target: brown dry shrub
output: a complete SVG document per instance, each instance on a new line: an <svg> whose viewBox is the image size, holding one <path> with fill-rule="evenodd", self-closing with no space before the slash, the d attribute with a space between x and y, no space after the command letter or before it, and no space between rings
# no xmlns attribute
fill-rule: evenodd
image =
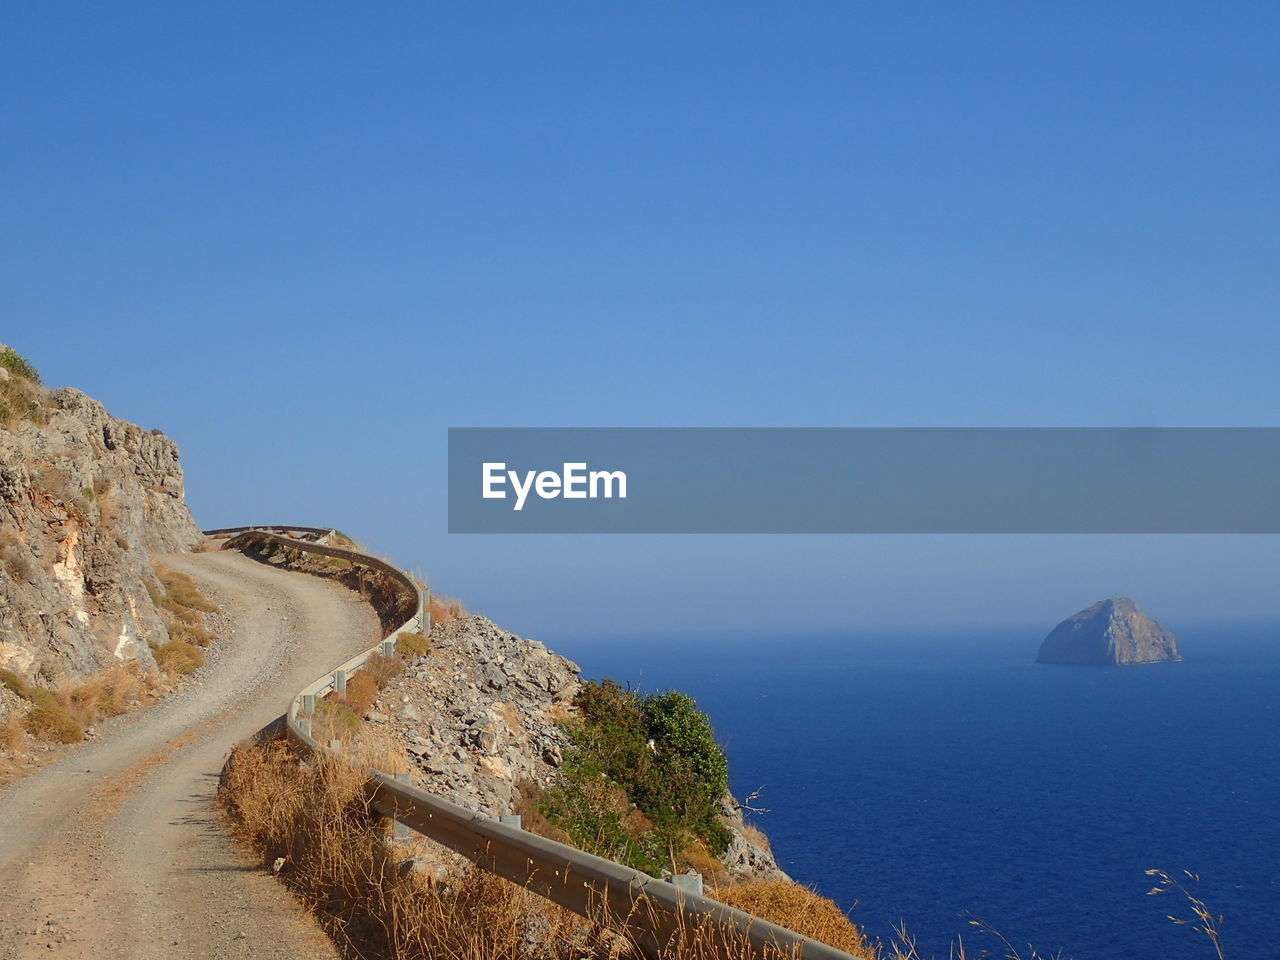
<svg viewBox="0 0 1280 960"><path fill-rule="evenodd" d="M118 716L132 708L155 698L163 692L163 685L155 673L145 671L136 662L112 667L84 681L63 688L62 693L69 710L78 722L85 726L91 726L104 717Z"/></svg>
<svg viewBox="0 0 1280 960"><path fill-rule="evenodd" d="M460 600L430 594L427 609L431 617L431 621L433 625L443 624L469 615L467 610Z"/></svg>
<svg viewBox="0 0 1280 960"><path fill-rule="evenodd" d="M411 660L424 656L430 652L430 641L422 632L405 631L398 634L396 638L396 651L407 660Z"/></svg>
<svg viewBox="0 0 1280 960"><path fill-rule="evenodd" d="M377 957L404 960L639 960L641 952L631 933L601 915L589 921L555 905L524 888L474 867L446 858L432 875L408 869L399 846L385 843L387 824L371 808L362 764L388 769L390 760L375 757L380 750L403 762L403 748L359 737L346 757L319 757L300 764L289 746L280 741L235 749L218 797L235 833L255 851L264 867L279 862L278 877L300 897L349 960ZM767 960L783 960L794 955L781 951L747 949L741 934L690 916L668 946L657 954L659 960L732 960L750 955ZM859 937L860 957L874 956ZM642 898L633 910L641 916L648 909Z"/></svg>
<svg viewBox="0 0 1280 960"><path fill-rule="evenodd" d="M876 951L860 930L835 902L802 885L782 880L758 880L718 889L713 896L721 902L837 948L855 956L873 960Z"/></svg>
<svg viewBox="0 0 1280 960"><path fill-rule="evenodd" d="M204 653L200 648L181 640L172 640L153 647L153 654L159 667L168 674L181 676L190 674L204 665L205 659Z"/></svg>
<svg viewBox="0 0 1280 960"><path fill-rule="evenodd" d="M169 636L169 642L162 645L166 650L166 664L161 666L167 673L180 675L192 672L203 663L203 654L198 658L192 657L185 647L208 647L213 641L213 636L205 627L206 614L220 612L219 608L205 596L192 577L153 563L157 581L145 580L144 584L154 605L162 614Z"/></svg>
<svg viewBox="0 0 1280 960"><path fill-rule="evenodd" d="M155 564L154 568L156 575L164 589L167 605L174 605L208 613L220 612L219 608L203 594L193 578L186 574Z"/></svg>
<svg viewBox="0 0 1280 960"><path fill-rule="evenodd" d="M0 684L24 700L31 700L30 686L25 679L8 669L0 668Z"/></svg>
<svg viewBox="0 0 1280 960"><path fill-rule="evenodd" d="M80 723L72 716L67 706L54 691L36 687L32 692L33 705L26 715L24 722L27 732L38 739L56 743L69 744L79 742L84 739L84 730Z"/></svg>
<svg viewBox="0 0 1280 960"><path fill-rule="evenodd" d="M201 647L207 647L212 643L213 637L204 627L189 624L179 620L168 623L168 630L171 641L178 641Z"/></svg>
<svg viewBox="0 0 1280 960"><path fill-rule="evenodd" d="M200 611L174 604L170 604L162 598L158 604L165 616L167 623L172 624L176 621L183 624L192 625L203 623L205 617Z"/></svg>
<svg viewBox="0 0 1280 960"><path fill-rule="evenodd" d="M383 842L387 826L369 807L362 770L337 758L322 758L301 767L285 744L275 743L235 750L219 798L240 837L252 846L266 865L284 859L279 875L311 909L347 957L385 956L403 960L446 958L456 960L561 960L624 955L608 952L616 938L522 888L473 867L452 868L441 878L403 870L392 847Z"/></svg>
<svg viewBox="0 0 1280 960"><path fill-rule="evenodd" d="M9 714L0 725L0 749L12 752L20 751L25 747L26 731L23 718L15 714Z"/></svg>
<svg viewBox="0 0 1280 960"><path fill-rule="evenodd" d="M356 676L367 675L375 682L379 689L385 686L390 680L404 672L405 664L400 657L385 657L378 653L374 653L366 661Z"/></svg>
<svg viewBox="0 0 1280 960"><path fill-rule="evenodd" d="M522 817L522 828L536 834L561 843L572 844L572 839L567 832L553 823L541 810L539 801L540 790L537 784L527 778L518 782L513 800L513 812Z"/></svg>
<svg viewBox="0 0 1280 960"><path fill-rule="evenodd" d="M5 380L0 380L0 426L10 426L24 419L37 423L41 421L40 408L41 392L35 383L24 378L12 376ZM0 362L8 354L0 354Z"/></svg>
<svg viewBox="0 0 1280 960"><path fill-rule="evenodd" d="M371 709L380 691L379 687L373 675L363 670L348 678L344 701L351 710L362 717Z"/></svg>
<svg viewBox="0 0 1280 960"><path fill-rule="evenodd" d="M342 700L334 698L326 698L319 701L313 717L313 736L322 743L328 743L336 738L345 744L361 729L362 717L358 715Z"/></svg>
<svg viewBox="0 0 1280 960"><path fill-rule="evenodd" d="M680 860L690 868L703 875L705 881L712 886L731 882L731 879L723 863L710 852L705 843L699 840L694 840L680 851Z"/></svg>

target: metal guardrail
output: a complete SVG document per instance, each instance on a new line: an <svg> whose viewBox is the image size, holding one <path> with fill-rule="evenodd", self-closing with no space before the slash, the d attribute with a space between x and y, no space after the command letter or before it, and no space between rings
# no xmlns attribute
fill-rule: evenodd
<svg viewBox="0 0 1280 960"><path fill-rule="evenodd" d="M679 931L705 919L741 935L743 959L789 956L804 960L854 960L848 953L625 866L506 824L401 782L381 771L369 770L374 809L471 860L480 867L528 889L584 917L598 919L603 910L614 922L625 925L642 949L656 957ZM301 551L349 560L385 572L416 598L414 616L388 633L385 640L316 679L295 696L284 719L286 734L302 751L326 755L330 750L313 737L302 706L336 688L336 674L344 670L347 679L401 632L430 629L429 616L424 607L427 595L408 574L385 561L361 552L295 539L277 531L328 534L330 528L272 526L231 528L203 531L207 537L252 534Z"/></svg>
<svg viewBox="0 0 1280 960"><path fill-rule="evenodd" d="M289 531L322 535L333 532L333 528L319 528L304 526L278 525L271 525L267 526L246 526L214 529L201 531L205 537L218 538L246 532L257 531L280 533Z"/></svg>

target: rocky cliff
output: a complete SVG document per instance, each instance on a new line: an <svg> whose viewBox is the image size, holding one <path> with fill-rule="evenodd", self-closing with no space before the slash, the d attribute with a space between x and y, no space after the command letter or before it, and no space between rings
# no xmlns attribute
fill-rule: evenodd
<svg viewBox="0 0 1280 960"><path fill-rule="evenodd" d="M132 659L154 666L148 643L167 640L167 629L146 588L155 578L151 562L157 554L190 548L199 538L199 531L186 505L177 445L163 435L110 416L101 404L75 389L44 390L33 370L9 348L0 347L0 525L0 666L24 678L52 682L90 674L103 667Z"/></svg>
<svg viewBox="0 0 1280 960"><path fill-rule="evenodd" d="M1100 601L1059 623L1041 644L1037 659L1041 663L1064 664L1137 664L1181 660L1175 636L1159 623L1143 614L1134 601L1127 598L1114 598Z"/></svg>
<svg viewBox="0 0 1280 960"><path fill-rule="evenodd" d="M541 643L514 635L481 616L466 616L434 627L430 652L411 661L406 672L388 683L365 718L405 747L413 763L415 783L474 810L497 816L522 809L522 788L556 783L567 739L558 722L576 714L573 700L581 685L578 667ZM748 828L732 798L725 796L720 811L732 837L722 862L730 876L786 879L759 833Z"/></svg>

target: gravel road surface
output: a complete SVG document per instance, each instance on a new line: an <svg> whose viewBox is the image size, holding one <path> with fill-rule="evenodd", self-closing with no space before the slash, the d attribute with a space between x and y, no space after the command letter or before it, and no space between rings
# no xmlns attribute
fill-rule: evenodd
<svg viewBox="0 0 1280 960"><path fill-rule="evenodd" d="M221 831L213 803L218 775L231 746L283 713L293 693L330 667L375 642L380 633L374 611L353 592L330 582L265 566L230 551L165 556L163 564L192 575L225 612L207 664L188 685L162 703L126 718L102 739L85 745L0 793L0 960L63 956L101 960L255 960L337 958L326 937L284 889L249 860Z"/></svg>

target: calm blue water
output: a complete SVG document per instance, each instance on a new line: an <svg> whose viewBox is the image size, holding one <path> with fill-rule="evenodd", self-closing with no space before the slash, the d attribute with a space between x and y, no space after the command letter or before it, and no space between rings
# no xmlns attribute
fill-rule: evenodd
<svg viewBox="0 0 1280 960"><path fill-rule="evenodd" d="M1199 894L1226 919L1224 931L1229 960L1280 957L1280 628L1181 629L1184 663L1128 668L1056 668L1032 663L1040 636L1033 631L895 636L650 637L601 641L547 638L553 649L580 662L587 676L608 676L651 690L669 686L690 692L711 715L729 756L737 796L766 785L761 803L773 811L760 819L785 870L848 907L871 934L886 937L904 919L925 950L942 959L957 932L973 945L996 945L967 933L966 912L983 918L1018 942L1085 960L1198 960L1214 956L1207 940L1163 918L1181 905L1169 897L1147 897L1147 867L1200 873Z"/></svg>

